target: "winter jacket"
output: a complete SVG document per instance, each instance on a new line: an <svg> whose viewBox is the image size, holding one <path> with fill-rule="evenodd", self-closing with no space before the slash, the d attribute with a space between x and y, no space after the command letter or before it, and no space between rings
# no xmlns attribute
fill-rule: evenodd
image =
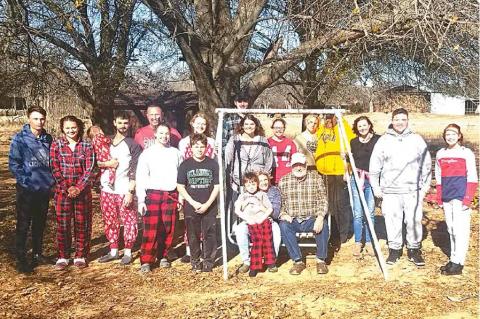
<svg viewBox="0 0 480 319"><path fill-rule="evenodd" d="M43 130L37 139L32 132L29 124L25 124L22 130L13 137L10 147L9 158L9 168L15 177L18 184L24 188L33 191L48 191L54 184L54 179L50 167L50 161L49 152L52 141L52 136Z"/></svg>
<svg viewBox="0 0 480 319"><path fill-rule="evenodd" d="M429 189L431 178L431 158L425 142L421 136L412 132L408 127L400 134L392 129L388 129L384 136L380 137L373 150L369 167L370 182L373 190L376 195L383 193L396 194L404 194L420 190L423 197Z"/></svg>

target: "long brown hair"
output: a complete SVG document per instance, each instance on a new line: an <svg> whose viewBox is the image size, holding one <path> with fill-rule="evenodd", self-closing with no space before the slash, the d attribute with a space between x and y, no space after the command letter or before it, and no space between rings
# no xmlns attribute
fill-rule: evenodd
<svg viewBox="0 0 480 319"><path fill-rule="evenodd" d="M84 134L85 128L85 126L82 120L79 119L75 116L71 115L67 115L60 119L60 129L62 133L64 133L63 129L64 125L64 123L68 121L76 123L78 128L78 136L81 140L82 139Z"/></svg>
<svg viewBox="0 0 480 319"><path fill-rule="evenodd" d="M260 122L256 117L251 114L246 114L241 120L236 129L236 133L238 134L242 134L244 133L243 126L246 120L250 120L254 122L255 124L255 128L254 135L257 136L257 135L264 136L264 132L263 128L260 123Z"/></svg>
<svg viewBox="0 0 480 319"><path fill-rule="evenodd" d="M459 136L458 143L462 145L463 143L463 134L462 134L460 126L454 123L450 123L452 124L448 124L444 130L442 136L445 142L446 142L446 132L447 132L449 128L453 128L457 130Z"/></svg>

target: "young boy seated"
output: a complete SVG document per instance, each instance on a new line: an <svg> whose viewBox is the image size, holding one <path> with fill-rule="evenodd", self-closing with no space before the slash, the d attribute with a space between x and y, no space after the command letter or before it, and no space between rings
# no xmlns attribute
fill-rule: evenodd
<svg viewBox="0 0 480 319"><path fill-rule="evenodd" d="M211 272L214 264L217 246L216 233L216 226L217 204L216 200L219 190L218 163L214 160L206 156L207 142L207 137L203 134L194 134L190 140L191 148L193 156L182 163L178 169L177 182L177 189L180 195L186 202L184 206L185 222L191 257L192 270L196 272ZM203 268L200 259L203 249ZM202 242L202 250L200 242Z"/></svg>
<svg viewBox="0 0 480 319"><path fill-rule="evenodd" d="M254 278L263 267L263 257L264 263L269 268L275 268L275 254L273 248L273 239L271 223L268 219L273 210L270 202L265 192L259 190L259 180L257 174L253 172L247 172L243 178L244 192L240 194L235 204L235 213L248 224L248 230L250 239L252 243L250 254L250 269L249 276Z"/></svg>

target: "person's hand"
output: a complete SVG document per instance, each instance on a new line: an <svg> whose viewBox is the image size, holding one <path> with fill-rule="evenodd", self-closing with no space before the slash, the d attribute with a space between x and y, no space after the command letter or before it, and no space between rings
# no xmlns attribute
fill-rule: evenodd
<svg viewBox="0 0 480 319"><path fill-rule="evenodd" d="M117 168L119 164L118 160L114 158L109 161L108 162L108 167L115 168Z"/></svg>
<svg viewBox="0 0 480 319"><path fill-rule="evenodd" d="M285 221L289 223L292 223L293 219L294 218L289 215L285 214L281 216L280 219L281 220Z"/></svg>
<svg viewBox="0 0 480 319"><path fill-rule="evenodd" d="M202 205L203 204L199 202L192 199L189 203L194 209L196 212Z"/></svg>
<svg viewBox="0 0 480 319"><path fill-rule="evenodd" d="M204 203L203 205L202 203L198 209L197 208L195 212L199 214L205 214L207 211L210 205L207 204L209 203Z"/></svg>
<svg viewBox="0 0 480 319"><path fill-rule="evenodd" d="M68 197L72 198L76 198L80 193L80 189L77 187L75 186L71 186L67 189Z"/></svg>
<svg viewBox="0 0 480 319"><path fill-rule="evenodd" d="M321 232L323 229L324 220L323 217L317 217L313 227L313 231L317 234Z"/></svg>
<svg viewBox="0 0 480 319"><path fill-rule="evenodd" d="M379 198L383 198L383 194L381 190L379 189L373 189L374 195L375 197Z"/></svg>
<svg viewBox="0 0 480 319"><path fill-rule="evenodd" d="M133 200L133 194L129 193L127 193L124 197L122 203L122 208L124 208L128 207L132 204Z"/></svg>
<svg viewBox="0 0 480 319"><path fill-rule="evenodd" d="M147 207L145 203L139 203L138 206L138 212L139 212L141 216L145 216L145 215L147 211Z"/></svg>

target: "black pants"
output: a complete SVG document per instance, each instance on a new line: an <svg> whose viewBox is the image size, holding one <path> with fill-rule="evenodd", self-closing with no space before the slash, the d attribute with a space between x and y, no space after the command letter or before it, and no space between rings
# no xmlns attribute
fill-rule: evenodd
<svg viewBox="0 0 480 319"><path fill-rule="evenodd" d="M216 230L216 220L217 210L216 206L210 207L207 213L203 214L198 214L192 211L192 207L190 205L186 205L185 210L185 222L187 230L188 243L190 248L191 260L192 264L200 264L200 257L203 257L204 263L206 265L213 266L215 261L217 245ZM202 241L203 246L202 250L200 245Z"/></svg>
<svg viewBox="0 0 480 319"><path fill-rule="evenodd" d="M17 216L16 231L16 255L17 259L21 260L26 258L26 244L29 230L31 224L32 250L33 254L42 254L43 239L49 205L50 191L30 191L22 187L17 184L16 203L16 212Z"/></svg>
<svg viewBox="0 0 480 319"><path fill-rule="evenodd" d="M352 233L352 211L349 200L349 195L347 185L342 176L340 175L328 175L326 176L329 207L329 211L332 216L332 221L331 240L334 244L339 242L343 243L349 238Z"/></svg>

